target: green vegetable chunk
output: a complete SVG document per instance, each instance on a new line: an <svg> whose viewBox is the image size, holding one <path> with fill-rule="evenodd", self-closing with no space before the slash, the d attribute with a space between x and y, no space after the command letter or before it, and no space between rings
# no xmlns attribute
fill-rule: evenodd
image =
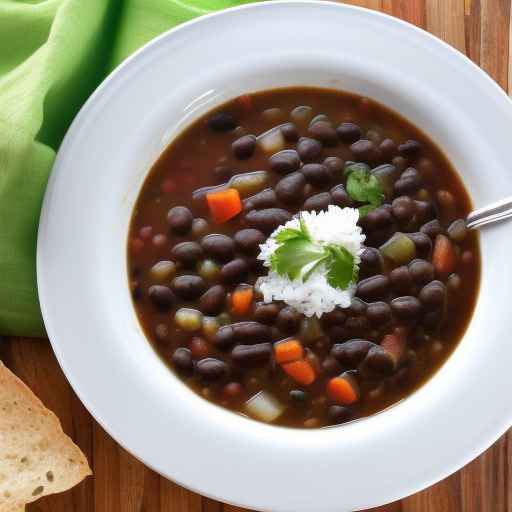
<svg viewBox="0 0 512 512"><path fill-rule="evenodd" d="M382 188L379 178L370 172L370 168L365 164L356 163L346 166L345 173L347 180L346 189L351 198L360 203L368 203L358 208L361 217L365 216L372 210L381 205L385 197Z"/></svg>

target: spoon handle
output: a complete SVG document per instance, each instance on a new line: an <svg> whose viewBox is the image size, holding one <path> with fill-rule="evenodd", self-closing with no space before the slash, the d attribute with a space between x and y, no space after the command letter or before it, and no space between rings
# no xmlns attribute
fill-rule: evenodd
<svg viewBox="0 0 512 512"><path fill-rule="evenodd" d="M478 228L484 225L504 220L512 216L512 197L508 197L491 204L485 207L475 210L468 215L466 225L468 229L474 228Z"/></svg>

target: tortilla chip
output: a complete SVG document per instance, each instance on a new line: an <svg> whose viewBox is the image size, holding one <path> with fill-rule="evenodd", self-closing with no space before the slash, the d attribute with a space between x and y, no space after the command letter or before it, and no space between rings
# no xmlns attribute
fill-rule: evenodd
<svg viewBox="0 0 512 512"><path fill-rule="evenodd" d="M48 410L26 385L4 366L0 360L0 512L20 512L24 510L24 505L34 501L43 496L64 491L74 486L91 473L86 458L80 450L62 430L60 423L55 414Z"/></svg>

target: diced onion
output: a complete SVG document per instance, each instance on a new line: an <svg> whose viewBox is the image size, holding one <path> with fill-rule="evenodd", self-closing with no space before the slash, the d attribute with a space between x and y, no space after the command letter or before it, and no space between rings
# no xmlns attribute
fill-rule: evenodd
<svg viewBox="0 0 512 512"><path fill-rule="evenodd" d="M271 155L277 152L282 150L285 146L285 140L279 127L276 127L264 133L258 137L258 143L262 149L267 155Z"/></svg>
<svg viewBox="0 0 512 512"><path fill-rule="evenodd" d="M272 395L265 391L260 391L246 402L245 407L246 412L253 417L262 421L269 422L275 421L285 410L285 406Z"/></svg>

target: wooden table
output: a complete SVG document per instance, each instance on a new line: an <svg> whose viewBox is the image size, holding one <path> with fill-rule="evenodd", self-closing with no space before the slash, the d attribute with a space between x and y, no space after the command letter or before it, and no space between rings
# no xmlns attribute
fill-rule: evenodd
<svg viewBox="0 0 512 512"><path fill-rule="evenodd" d="M49 343L43 340L11 339L0 345L0 356L60 418L64 429L86 453L94 472L93 476L70 492L42 499L27 509L33 512L241 512L238 508L221 504L192 493L161 477L141 464L113 441L91 417L70 388L54 357ZM511 38L511 0L354 0L350 3L383 11L411 22L435 34L465 53L491 75L504 89L512 90L512 65L508 55ZM403 500L374 510L384 512L512 512L512 430L485 453L462 470L440 483L422 492Z"/></svg>

